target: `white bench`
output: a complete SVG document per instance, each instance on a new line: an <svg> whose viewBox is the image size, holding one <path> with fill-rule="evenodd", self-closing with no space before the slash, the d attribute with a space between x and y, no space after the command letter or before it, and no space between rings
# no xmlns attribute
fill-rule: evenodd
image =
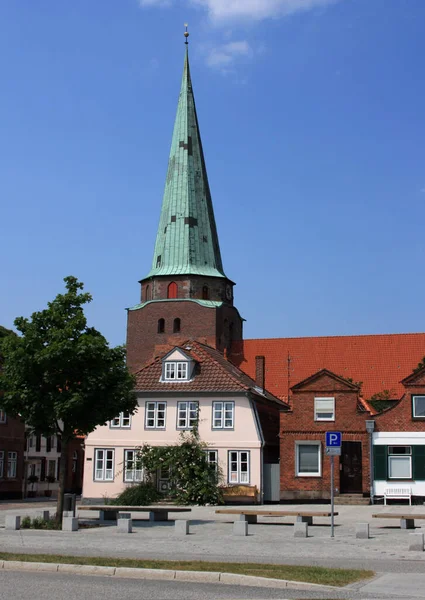
<svg viewBox="0 0 425 600"><path fill-rule="evenodd" d="M410 487L391 487L389 488L385 488L384 495L384 505L388 504L387 503L387 499L409 499L409 505L411 505L411 497L412 495Z"/></svg>

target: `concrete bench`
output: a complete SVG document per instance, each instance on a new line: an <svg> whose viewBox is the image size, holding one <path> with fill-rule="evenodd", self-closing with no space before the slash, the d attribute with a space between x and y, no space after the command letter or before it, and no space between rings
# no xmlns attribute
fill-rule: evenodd
<svg viewBox="0 0 425 600"><path fill-rule="evenodd" d="M405 529L415 529L415 522L414 524L415 519L421 520L425 520L425 514L420 514L404 513L402 514L398 513L380 513L376 514L372 514L372 518L389 519L400 519L400 528Z"/></svg>
<svg viewBox="0 0 425 600"><path fill-rule="evenodd" d="M384 505L388 504L387 503L387 499L405 499L409 500L409 505L411 505L411 499L412 495L410 487L389 487L384 489Z"/></svg>
<svg viewBox="0 0 425 600"><path fill-rule="evenodd" d="M173 520L168 517L170 512L174 513L191 512L191 508L179 508L166 506L162 507L138 506L125 506L103 505L81 505L78 511L99 511L100 522L117 521L118 519L119 513L129 513L142 512L149 513L148 520L152 522Z"/></svg>
<svg viewBox="0 0 425 600"><path fill-rule="evenodd" d="M247 522L253 524L257 523L258 516L271 517L294 516L297 522L304 522L312 526L314 517L331 517L331 512L315 511L277 511L255 510L231 509L221 509L214 511L218 514L225 514L239 516L238 520ZM334 512L334 516L338 516L338 512Z"/></svg>

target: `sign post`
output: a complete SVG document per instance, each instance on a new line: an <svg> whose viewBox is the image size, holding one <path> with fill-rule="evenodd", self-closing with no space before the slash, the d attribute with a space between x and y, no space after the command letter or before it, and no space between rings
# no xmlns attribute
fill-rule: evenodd
<svg viewBox="0 0 425 600"><path fill-rule="evenodd" d="M330 456L331 462L330 461L331 473L331 537L334 538L334 456L341 456L341 444L342 436L341 432L326 432L326 450L325 452L327 456Z"/></svg>

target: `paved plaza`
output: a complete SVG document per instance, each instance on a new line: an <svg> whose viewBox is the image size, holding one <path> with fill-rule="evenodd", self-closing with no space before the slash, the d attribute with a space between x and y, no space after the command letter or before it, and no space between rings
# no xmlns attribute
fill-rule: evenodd
<svg viewBox="0 0 425 600"><path fill-rule="evenodd" d="M309 537L305 539L293 538L293 517L259 517L258 524L249 525L249 535L245 537L233 536L232 515L215 515L215 507L196 507L186 516L191 520L190 535L181 537L175 535L173 522L134 521L133 534L119 533L114 523L75 532L24 530L7 532L4 528L5 514L34 515L47 506L53 515L55 508L53 504L39 503L35 504L0 504L0 549L10 552L70 554L68 555L163 559L261 562L373 569L381 576L375 582L355 584L356 589L381 591L383 586L394 593L399 585L404 592L398 597L407 597L407 591L414 597L422 597L425 586L425 552L408 551L410 533L425 531L425 521L417 520L415 531L400 529L398 519L373 519L372 514L382 511L401 514L406 512L405 506L337 506L339 514L335 519L335 537L331 539L330 518L317 518L314 525L309 526ZM358 522L369 522L371 539L355 539L355 529ZM329 510L329 505L291 505L287 510ZM79 507L80 521L97 523L96 513ZM407 507L410 513L424 514L424 506ZM268 506L266 510L282 510L282 505ZM413 594L415 589L421 590L420 595ZM140 518L140 513L133 513Z"/></svg>

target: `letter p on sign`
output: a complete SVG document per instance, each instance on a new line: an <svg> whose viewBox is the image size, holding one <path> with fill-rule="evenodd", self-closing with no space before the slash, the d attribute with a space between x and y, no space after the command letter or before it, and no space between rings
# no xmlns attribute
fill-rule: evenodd
<svg viewBox="0 0 425 600"><path fill-rule="evenodd" d="M341 442L342 436L341 432L326 432L326 446L329 447L339 447L341 446Z"/></svg>

